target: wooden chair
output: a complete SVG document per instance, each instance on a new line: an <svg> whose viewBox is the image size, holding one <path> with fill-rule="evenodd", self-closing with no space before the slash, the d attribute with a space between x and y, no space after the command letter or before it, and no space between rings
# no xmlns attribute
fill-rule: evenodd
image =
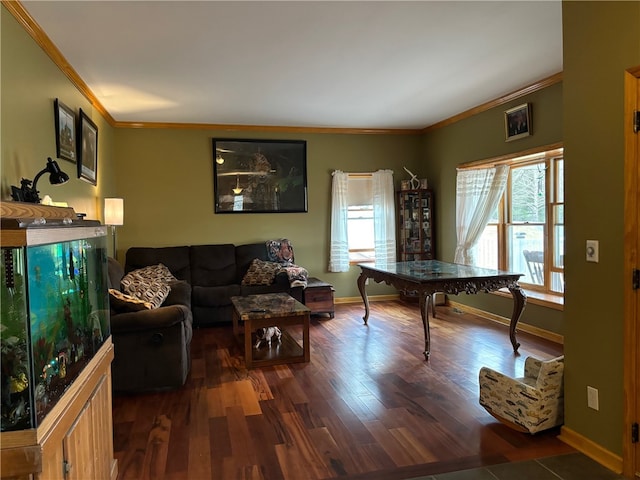
<svg viewBox="0 0 640 480"><path fill-rule="evenodd" d="M544 251L534 251L524 250L523 254L526 260L532 283L540 285L544 284Z"/></svg>

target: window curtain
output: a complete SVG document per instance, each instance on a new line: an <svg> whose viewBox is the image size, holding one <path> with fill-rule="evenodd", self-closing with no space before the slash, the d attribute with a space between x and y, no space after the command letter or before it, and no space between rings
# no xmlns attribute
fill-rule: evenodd
<svg viewBox="0 0 640 480"><path fill-rule="evenodd" d="M474 265L472 249L482 234L505 189L510 166L504 165L499 166L486 169L459 170L457 174L456 201L456 221L457 243L454 261L456 263Z"/></svg>
<svg viewBox="0 0 640 480"><path fill-rule="evenodd" d="M331 230L329 272L345 272L349 271L348 232L348 222L347 218L348 212L348 174L338 170L333 172L332 187Z"/></svg>
<svg viewBox="0 0 640 480"><path fill-rule="evenodd" d="M395 204L395 198L393 180L393 172L390 170L378 170L372 174L373 211L374 231L374 250L376 263L393 263L396 261Z"/></svg>

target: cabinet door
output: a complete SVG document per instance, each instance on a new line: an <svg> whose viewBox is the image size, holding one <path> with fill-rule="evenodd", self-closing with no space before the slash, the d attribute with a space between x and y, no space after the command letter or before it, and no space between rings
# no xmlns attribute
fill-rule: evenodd
<svg viewBox="0 0 640 480"><path fill-rule="evenodd" d="M113 440L112 417L112 404L110 375L104 375L90 401L91 408L93 441L94 463L95 479L109 479L111 476L111 467L113 459Z"/></svg>
<svg viewBox="0 0 640 480"><path fill-rule="evenodd" d="M98 479L95 472L94 465L94 446L92 430L92 408L91 401L85 405L78 417L63 441L64 450L68 475L65 479L72 480Z"/></svg>
<svg viewBox="0 0 640 480"><path fill-rule="evenodd" d="M64 465L64 458L63 445L58 441L56 446L50 450L47 445L43 453L43 459L42 472L36 476L38 479L57 480L65 480Z"/></svg>

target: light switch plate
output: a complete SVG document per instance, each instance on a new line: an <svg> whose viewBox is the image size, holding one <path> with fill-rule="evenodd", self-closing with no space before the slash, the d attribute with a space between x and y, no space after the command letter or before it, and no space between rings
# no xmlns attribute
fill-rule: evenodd
<svg viewBox="0 0 640 480"><path fill-rule="evenodd" d="M595 240L586 240L586 261L590 262L599 263L599 241Z"/></svg>

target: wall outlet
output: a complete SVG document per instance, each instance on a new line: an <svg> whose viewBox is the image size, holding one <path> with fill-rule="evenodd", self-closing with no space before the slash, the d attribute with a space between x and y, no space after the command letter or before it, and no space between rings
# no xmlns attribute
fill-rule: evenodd
<svg viewBox="0 0 640 480"><path fill-rule="evenodd" d="M590 262L599 263L599 240L586 240L586 261Z"/></svg>
<svg viewBox="0 0 640 480"><path fill-rule="evenodd" d="M595 410L599 410L599 406L598 391L595 387L587 386L587 403L588 407L593 409Z"/></svg>

